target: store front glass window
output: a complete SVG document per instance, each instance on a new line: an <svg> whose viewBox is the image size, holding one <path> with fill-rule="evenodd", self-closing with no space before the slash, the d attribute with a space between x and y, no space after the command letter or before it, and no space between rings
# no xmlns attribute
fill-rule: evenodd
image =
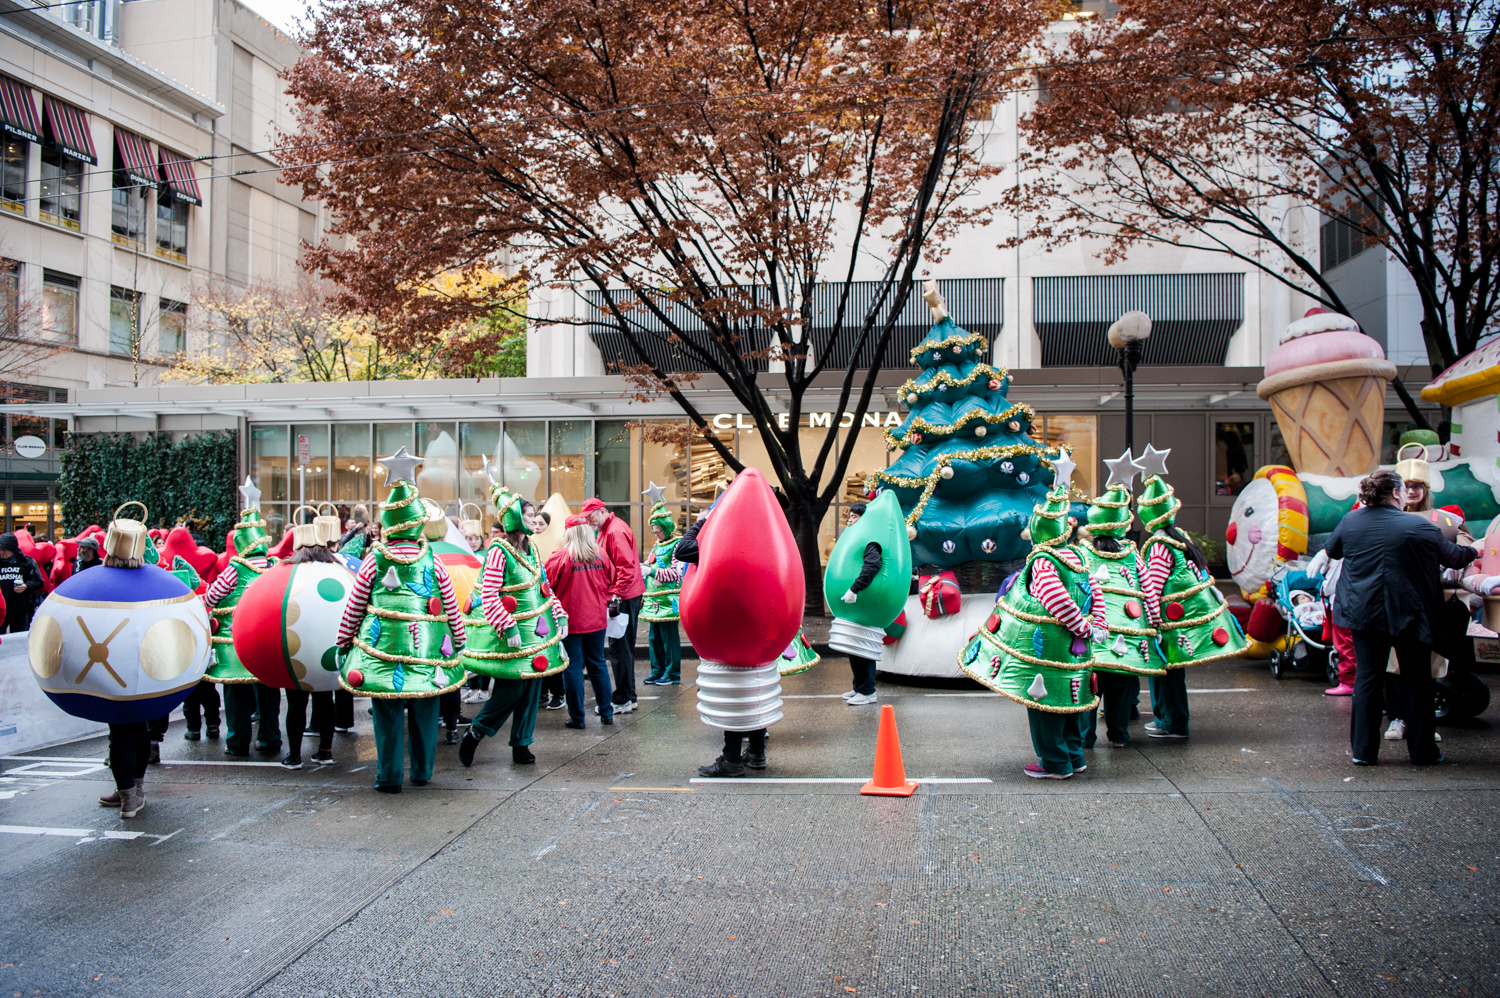
<svg viewBox="0 0 1500 998"><path fill-rule="evenodd" d="M1038 417L1033 429L1042 443L1048 447L1068 447L1076 466L1072 479L1072 485L1089 497L1097 495L1097 480L1099 465L1097 442L1097 417L1092 415L1066 414L1048 414Z"/></svg>
<svg viewBox="0 0 1500 998"><path fill-rule="evenodd" d="M490 464L490 470L498 479L500 475L500 423L496 421L458 423L460 483L460 499L463 504L473 503L479 507L478 514L470 507L466 516L479 519L483 528L483 536L488 536L489 528L494 518L488 483L483 472L486 457Z"/></svg>
<svg viewBox="0 0 1500 998"><path fill-rule="evenodd" d="M640 488L633 488L632 433L629 422L622 420L600 420L594 424L595 442L594 463L597 494L613 513L629 522L638 540L645 528L644 520L639 514L640 503L647 498L639 495Z"/></svg>
<svg viewBox="0 0 1500 998"><path fill-rule="evenodd" d="M569 504L576 507L595 494L591 460L591 441L592 421L554 421L550 422L549 493L560 493Z"/></svg>
<svg viewBox="0 0 1500 998"><path fill-rule="evenodd" d="M293 473L299 493L297 501L312 504L329 499L329 476L330 472L329 429L328 424L304 424L292 426ZM310 462L304 469L300 464L300 438L305 436L308 442Z"/></svg>
<svg viewBox="0 0 1500 998"><path fill-rule="evenodd" d="M370 480L371 452L370 425L365 423L352 424L335 424L333 428L334 449L331 498L336 502L350 501L361 502L370 500L372 494Z"/></svg>
<svg viewBox="0 0 1500 998"><path fill-rule="evenodd" d="M543 421L506 421L503 428L502 449L502 465L497 476L507 488L524 499L542 504L550 497L544 473L547 465L547 424Z"/></svg>
<svg viewBox="0 0 1500 998"><path fill-rule="evenodd" d="M437 503L451 516L456 515L460 487L459 476L458 444L455 436L457 424L451 423L416 423L417 453L425 459L417 474L417 486L422 497Z"/></svg>
<svg viewBox="0 0 1500 998"><path fill-rule="evenodd" d="M1418 429L1416 422L1409 420L1388 420L1384 422L1381 454L1379 463L1383 465L1390 465L1396 463L1401 434ZM1420 456L1415 447L1407 451L1407 456Z"/></svg>
<svg viewBox="0 0 1500 998"><path fill-rule="evenodd" d="M695 439L690 442L689 453L690 463L688 491L693 508L692 514L696 516L697 508L709 506L730 482L734 473L716 450L707 441ZM731 455L735 452L735 430L711 431L712 435L724 444Z"/></svg>
<svg viewBox="0 0 1500 998"><path fill-rule="evenodd" d="M375 423L373 427L376 460L373 485L375 498L383 500L389 496L391 489L386 484L386 470L379 458L394 455L400 447L405 447L409 453L416 453L411 422L399 423Z"/></svg>
<svg viewBox="0 0 1500 998"><path fill-rule="evenodd" d="M1251 422L1216 422L1214 460L1215 495L1223 497L1237 496L1251 479L1257 466L1255 459L1255 424Z"/></svg>
<svg viewBox="0 0 1500 998"><path fill-rule="evenodd" d="M289 451L287 426L279 424L261 424L251 428L251 461L252 475L256 485L260 488L262 501L284 501L288 499Z"/></svg>

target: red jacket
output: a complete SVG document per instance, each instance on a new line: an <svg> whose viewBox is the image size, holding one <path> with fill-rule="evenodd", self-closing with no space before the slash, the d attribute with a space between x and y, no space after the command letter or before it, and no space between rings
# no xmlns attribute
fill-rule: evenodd
<svg viewBox="0 0 1500 998"><path fill-rule="evenodd" d="M606 606L615 572L612 565L605 559L589 563L576 563L572 561L566 548L559 547L547 560L545 570L548 582L569 619L569 633L579 634L605 630L607 623Z"/></svg>
<svg viewBox="0 0 1500 998"><path fill-rule="evenodd" d="M640 557L635 537L628 524L617 516L610 514L598 530L598 543L602 554L614 567L614 581L609 594L627 600L642 596L645 590L644 578L640 566Z"/></svg>

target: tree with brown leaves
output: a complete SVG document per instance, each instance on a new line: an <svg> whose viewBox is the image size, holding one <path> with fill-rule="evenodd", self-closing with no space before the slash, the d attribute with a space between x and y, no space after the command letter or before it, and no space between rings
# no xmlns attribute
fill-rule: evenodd
<svg viewBox="0 0 1500 998"><path fill-rule="evenodd" d="M508 253L524 253L528 280L597 291L607 318L634 354L625 371L640 392L671 396L730 468L742 467L684 392L697 375L716 375L750 415L790 504L791 524L804 557L810 611L822 612L816 529L845 479L856 438L833 425L814 452L804 455L798 433L806 393L820 380L858 425L869 404L901 308L953 229L986 221L986 205L960 199L991 173L975 135L976 109L1007 82L1050 11L1046 0L745 0L705 5L643 0L328 0L308 36L309 55L288 74L289 90L304 108L288 178L328 204L354 249L317 248L311 264L340 283L346 305L379 316L411 340L433 335L477 303L417 293L436 273L489 266ZM868 306L853 306L852 281L874 280ZM821 284L838 289L826 306L814 302Z"/></svg>
<svg viewBox="0 0 1500 998"><path fill-rule="evenodd" d="M1116 17L1079 26L1042 75L1037 105L1022 126L1033 150L1022 158L1026 181L1012 192L1012 208L1035 220L1028 237L1059 241L1100 238L1106 262L1119 262L1137 245L1167 243L1224 253L1343 313L1349 311L1325 274L1316 233L1300 230L1292 215L1307 206L1347 227L1367 245L1382 244L1411 275L1421 299L1423 336L1434 375L1450 365L1495 328L1500 305L1500 106L1500 15L1496 0L1124 0ZM1403 388L1398 387L1414 418L1426 425Z"/></svg>

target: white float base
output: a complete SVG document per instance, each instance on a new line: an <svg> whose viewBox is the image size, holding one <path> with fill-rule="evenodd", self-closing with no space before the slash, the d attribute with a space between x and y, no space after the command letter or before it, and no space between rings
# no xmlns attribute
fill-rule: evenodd
<svg viewBox="0 0 1500 998"><path fill-rule="evenodd" d="M880 671L898 675L960 678L964 676L958 665L957 656L968 640L983 624L995 606L994 594L963 594L961 598L961 610L956 614L935 619L928 618L923 611L920 598L909 596L905 609L908 627L899 642L884 647L877 666Z"/></svg>

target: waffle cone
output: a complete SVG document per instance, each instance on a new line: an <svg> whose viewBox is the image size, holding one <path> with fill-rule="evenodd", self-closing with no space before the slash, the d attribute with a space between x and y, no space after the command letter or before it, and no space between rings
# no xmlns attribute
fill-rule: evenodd
<svg viewBox="0 0 1500 998"><path fill-rule="evenodd" d="M1395 373L1394 365L1381 360L1352 360L1320 364L1263 379L1258 389L1259 396L1271 404L1294 467L1302 473L1340 477L1360 477L1376 469L1381 448L1386 384Z"/></svg>

